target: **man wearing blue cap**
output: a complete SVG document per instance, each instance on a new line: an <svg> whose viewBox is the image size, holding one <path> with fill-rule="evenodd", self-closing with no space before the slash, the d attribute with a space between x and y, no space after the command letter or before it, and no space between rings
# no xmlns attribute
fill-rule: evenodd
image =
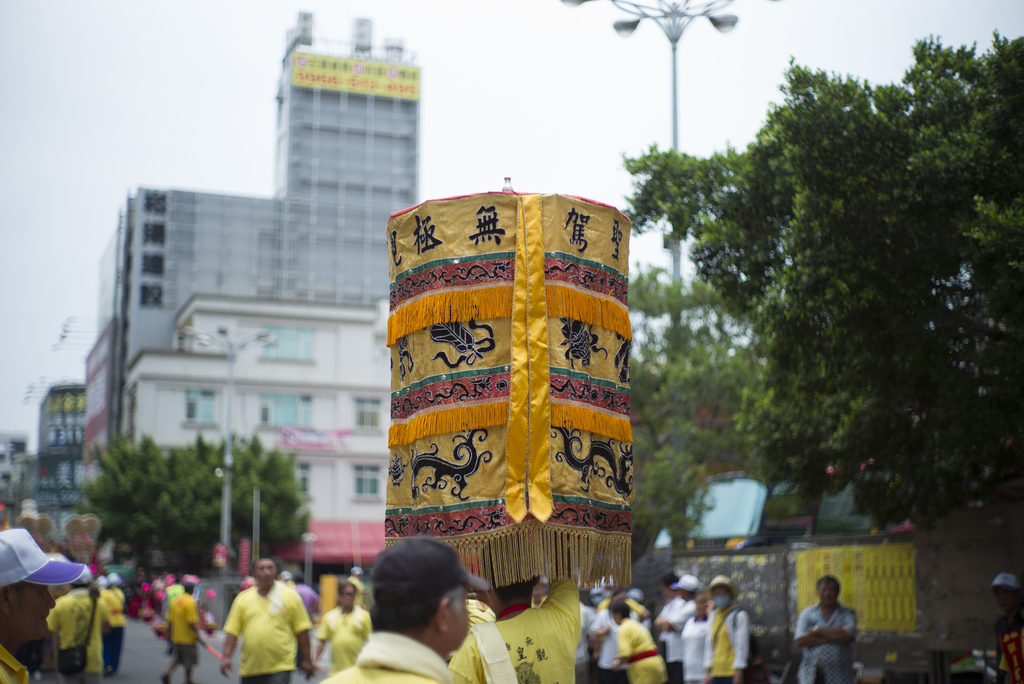
<svg viewBox="0 0 1024 684"><path fill-rule="evenodd" d="M43 638L48 634L47 617L55 603L46 585L68 584L87 571L86 565L52 560L41 550L26 529L8 529L0 532L0 684L28 684L28 671L11 655L25 642Z"/></svg>

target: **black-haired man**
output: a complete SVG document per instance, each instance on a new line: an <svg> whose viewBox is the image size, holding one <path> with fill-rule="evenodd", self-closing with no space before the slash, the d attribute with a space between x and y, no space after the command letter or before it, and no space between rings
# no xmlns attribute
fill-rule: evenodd
<svg viewBox="0 0 1024 684"><path fill-rule="evenodd" d="M535 682L542 684L566 683L575 681L576 648L580 639L581 617L578 588L573 581L565 579L555 580L550 585L547 597L540 606L531 607L534 587L540 578L495 588L490 591L491 604L497 616L497 622L476 624L452 660L450 666L455 684L481 684L506 681Z"/></svg>
<svg viewBox="0 0 1024 684"><path fill-rule="evenodd" d="M398 542L383 552L376 560L371 573L374 603L370 613L374 631L357 658L356 665L325 680L324 684L450 684L452 679L444 659L462 643L469 629L466 601L468 589L486 590L488 583L463 569L455 550L430 537L413 537Z"/></svg>
<svg viewBox="0 0 1024 684"><path fill-rule="evenodd" d="M853 684L854 678L852 649L851 644L856 635L856 616L853 610L837 603L841 585L836 578L826 575L817 581L818 603L803 610L797 620L794 645L805 649L797 675L799 684L813 684L818 669L824 673L825 684Z"/></svg>

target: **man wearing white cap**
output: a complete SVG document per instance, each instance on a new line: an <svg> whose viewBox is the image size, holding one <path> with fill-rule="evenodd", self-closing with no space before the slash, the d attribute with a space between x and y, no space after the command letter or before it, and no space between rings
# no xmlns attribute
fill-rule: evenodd
<svg viewBox="0 0 1024 684"><path fill-rule="evenodd" d="M995 629L997 637L998 652L1002 653L1001 635L1012 631L1024 629L1024 610L1021 605L1020 596L1021 584L1016 576L1008 572L1003 572L996 575L990 585L997 605L1002 615L996 620ZM1003 656L995 684L1003 684L1006 678L1007 667L1005 658Z"/></svg>
<svg viewBox="0 0 1024 684"><path fill-rule="evenodd" d="M88 571L85 565L51 560L37 545L28 531L20 528L0 531L0 684L28 684L28 672L12 655L23 643L45 637L48 633L47 620L48 613L55 603L46 585L67 584Z"/></svg>
<svg viewBox="0 0 1024 684"><path fill-rule="evenodd" d="M662 577L661 584L662 594L667 600L654 625L660 632L660 637L666 646L665 662L668 669L669 684L683 684L683 645L681 632L687 621L696 614L695 596L700 589L700 582L695 576L687 574L677 579L670 573Z"/></svg>

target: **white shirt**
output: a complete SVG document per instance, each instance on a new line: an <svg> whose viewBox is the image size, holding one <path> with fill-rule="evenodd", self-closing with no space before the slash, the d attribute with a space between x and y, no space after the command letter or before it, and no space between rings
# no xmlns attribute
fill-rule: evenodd
<svg viewBox="0 0 1024 684"><path fill-rule="evenodd" d="M589 661L589 653L588 649L589 643L589 636L594 622L596 618L596 611L593 607L586 605L581 602L580 606L581 616L581 637L577 648L576 657L576 663L579 664Z"/></svg>
<svg viewBox="0 0 1024 684"><path fill-rule="evenodd" d="M609 631L601 643L597 664L599 668L608 670L613 669L614 659L618 654L617 634L619 627L611 616L610 610L606 608L598 612L596 617L591 627L591 632L597 632L607 627ZM637 620L636 611L631 611L630 616L633 620Z"/></svg>
<svg viewBox="0 0 1024 684"><path fill-rule="evenodd" d="M681 635L683 651L684 675L685 680L703 681L705 676L704 653L705 642L710 623L710 618L698 622L695 617L691 617L684 625Z"/></svg>
<svg viewBox="0 0 1024 684"><path fill-rule="evenodd" d="M672 627L672 631L663 631L660 638L666 643L666 662L680 662L684 660L683 646L681 632L687 620L696 614L696 602L677 596L666 603L658 617L668 621Z"/></svg>
<svg viewBox="0 0 1024 684"><path fill-rule="evenodd" d="M608 628L609 632L604 636L600 646L599 655L597 663L598 667L604 669L612 669L614 659L617 655L617 638L618 626L612 618L607 608L598 612L590 630L594 632Z"/></svg>

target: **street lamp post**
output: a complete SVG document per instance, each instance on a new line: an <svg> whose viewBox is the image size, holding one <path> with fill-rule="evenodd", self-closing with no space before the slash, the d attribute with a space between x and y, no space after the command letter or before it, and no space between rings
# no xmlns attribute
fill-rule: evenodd
<svg viewBox="0 0 1024 684"><path fill-rule="evenodd" d="M312 553L313 545L318 539L317 535L312 532L306 532L301 535L301 539L305 544L305 560L304 573L306 584L313 584L312 569Z"/></svg>
<svg viewBox="0 0 1024 684"><path fill-rule="evenodd" d="M186 333L193 337L200 345L213 347L223 352L227 361L226 409L225 418L225 451L222 484L222 496L220 542L230 549L231 520L232 510L232 479L234 460L232 450L233 443L232 430L232 403L234 391L234 364L240 352L254 344L266 345L275 342L269 332L262 331L248 335L238 340L232 340L227 327L219 327L216 337L196 330L187 330Z"/></svg>
<svg viewBox="0 0 1024 684"><path fill-rule="evenodd" d="M733 29L739 19L733 14L714 14L731 4L734 0L706 0L700 3L689 0L654 0L655 4L645 4L623 0L610 0L616 7L636 18L632 20L622 20L614 22L613 27L620 36L627 37L634 32L643 19L650 19L659 26L671 44L672 82L672 145L674 151L679 152L678 129L678 93L677 44L689 24L697 18L706 17L718 31L724 33ZM680 239L666 235L665 245L672 255L672 280L677 283L681 281L681 256ZM564 4L575 7L592 0L561 0Z"/></svg>

